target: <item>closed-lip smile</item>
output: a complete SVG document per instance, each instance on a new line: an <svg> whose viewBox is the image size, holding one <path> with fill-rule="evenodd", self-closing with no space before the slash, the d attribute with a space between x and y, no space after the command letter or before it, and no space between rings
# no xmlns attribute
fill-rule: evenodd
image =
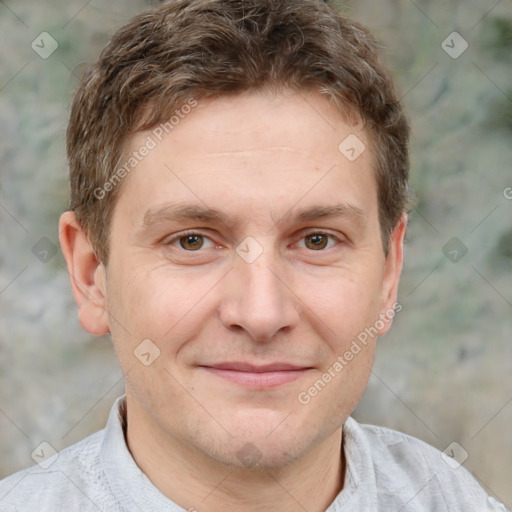
<svg viewBox="0 0 512 512"><path fill-rule="evenodd" d="M302 376L313 368L309 366L304 366L283 362L278 362L267 364L261 364L242 362L225 362L221 363L214 363L210 365L201 365L200 367L220 377L245 387L256 389L265 389L279 386L293 381Z"/></svg>

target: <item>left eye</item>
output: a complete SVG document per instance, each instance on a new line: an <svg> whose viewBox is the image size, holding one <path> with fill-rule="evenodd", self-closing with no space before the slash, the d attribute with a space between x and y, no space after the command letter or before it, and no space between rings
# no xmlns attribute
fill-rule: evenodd
<svg viewBox="0 0 512 512"><path fill-rule="evenodd" d="M312 232L314 233L309 233L303 236L301 240L305 240L305 246L309 249L316 251L320 251L326 248L329 242L329 238L336 240L334 236L326 233L320 232Z"/></svg>

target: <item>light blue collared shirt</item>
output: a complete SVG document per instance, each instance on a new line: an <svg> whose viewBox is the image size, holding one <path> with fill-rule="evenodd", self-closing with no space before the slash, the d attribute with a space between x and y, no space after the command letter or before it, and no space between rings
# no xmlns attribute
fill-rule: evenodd
<svg viewBox="0 0 512 512"><path fill-rule="evenodd" d="M390 429L357 423L353 418L348 418L343 427L343 445L347 466L344 487L325 512L507 512L505 506L489 496L465 468L454 463L449 464L438 450L415 438ZM124 397L120 397L113 406L105 429L89 436L40 464L13 474L0 482L0 512L58 512L63 511L100 512L187 512L158 490L136 464L126 444L124 433L125 410ZM201 503L194 508L201 512Z"/></svg>

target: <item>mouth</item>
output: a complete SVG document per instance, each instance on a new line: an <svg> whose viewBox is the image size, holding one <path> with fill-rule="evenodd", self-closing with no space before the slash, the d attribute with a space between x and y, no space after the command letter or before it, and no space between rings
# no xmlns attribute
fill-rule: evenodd
<svg viewBox="0 0 512 512"><path fill-rule="evenodd" d="M224 379L241 386L253 389L267 389L277 387L294 381L310 372L314 368L310 367L299 366L287 363L274 363L266 365L258 365L241 362L228 362L201 366L200 367L213 375Z"/></svg>

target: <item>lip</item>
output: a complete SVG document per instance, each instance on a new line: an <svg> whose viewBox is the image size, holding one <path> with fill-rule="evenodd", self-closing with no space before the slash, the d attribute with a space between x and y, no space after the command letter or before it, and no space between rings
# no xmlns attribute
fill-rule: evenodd
<svg viewBox="0 0 512 512"><path fill-rule="evenodd" d="M275 363L263 365L257 365L241 362L227 362L225 363L220 363L209 366L200 366L206 371L224 379L242 386L254 389L265 389L277 387L294 381L307 373L312 368L299 366L286 363Z"/></svg>

